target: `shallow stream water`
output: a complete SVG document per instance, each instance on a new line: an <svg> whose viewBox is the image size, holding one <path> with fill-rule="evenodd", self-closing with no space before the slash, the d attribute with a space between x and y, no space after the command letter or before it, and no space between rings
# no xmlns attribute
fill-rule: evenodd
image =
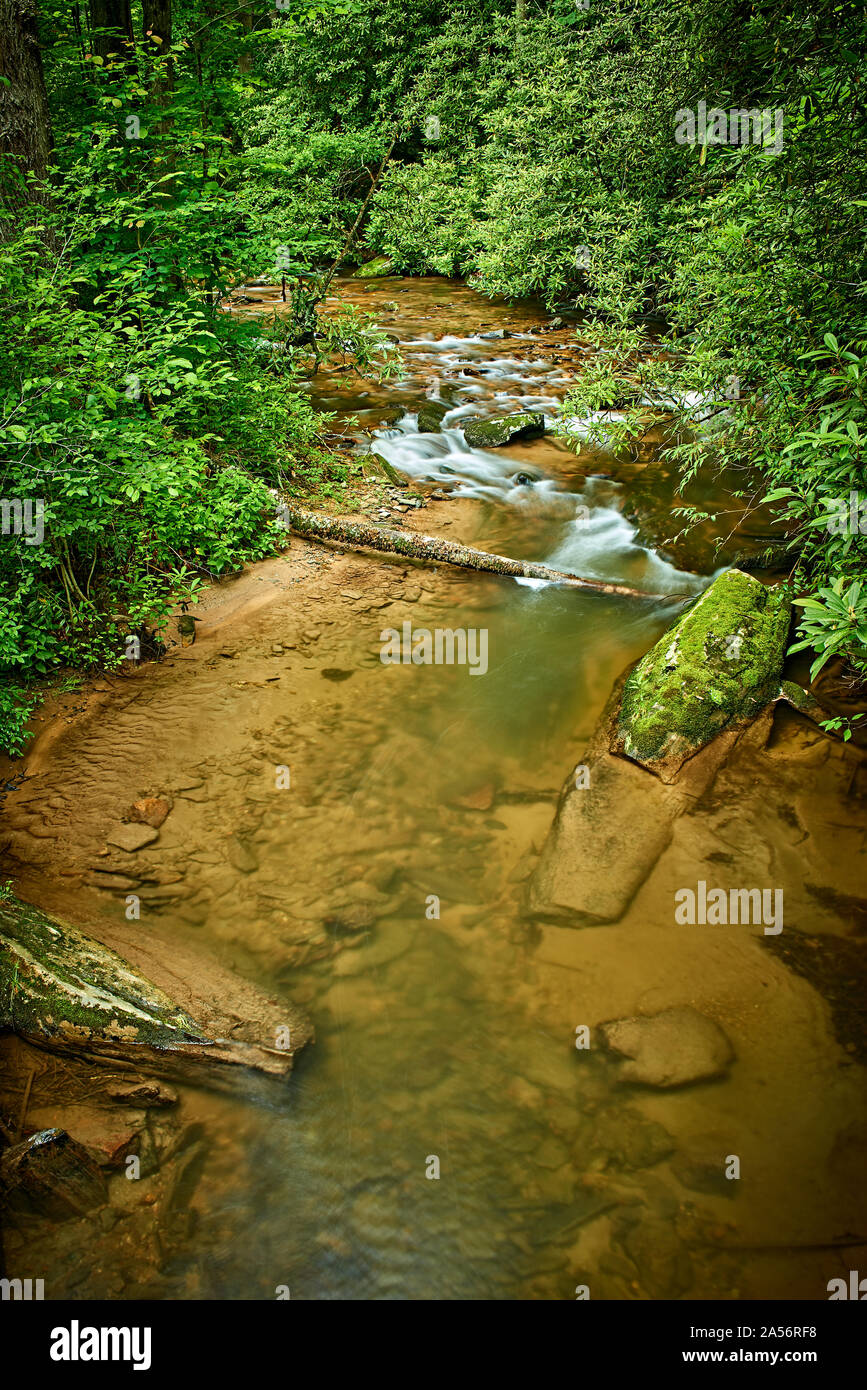
<svg viewBox="0 0 867 1390"><path fill-rule="evenodd" d="M442 488L451 500L427 504L425 527L454 539L668 597L619 601L526 582L303 549L259 569L268 597L225 642L202 622L195 663L162 670L59 746L29 805L46 813L73 873L64 900L117 922L122 898L73 875L94 860L107 808L151 789L171 790L176 805L156 845L141 852L129 872L159 864L163 886L144 894L144 921L117 927L114 945L149 930L199 949L312 1014L318 1040L300 1056L285 1105L272 1109L201 1095L186 1101L207 1135L192 1231L161 1257L159 1280L148 1285L136 1250L102 1236L99 1256L112 1296L209 1297L270 1298L284 1285L295 1299L572 1299L579 1284L599 1298L817 1297L850 1260L848 1238L866 1234L856 1159L865 1121L861 1068L835 1032L829 1003L749 930L675 927L671 888L703 874L784 885L793 927L835 940L857 929L809 887L853 893L864 850L864 792L843 754L784 718L767 748L745 753L685 825L620 923L580 929L536 922L525 913L524 891L568 777L617 678L708 581L644 546L629 520L630 469L596 450L577 457L553 438L485 452L467 449L460 425L469 412L557 411L583 350L568 334L531 334L546 322L537 307L491 304L451 281L343 282L339 294L374 308L403 342L405 376L379 387L323 372L312 388L316 403L374 431L373 447L404 474ZM704 1010L730 1032L738 1059L726 1080L666 1094L619 1087L599 1055L575 1050L575 1027L683 1002ZM472 628L487 633L487 668L382 663L382 630ZM433 395L451 407L441 434L418 434L417 409ZM744 1177L734 1189L711 1171L731 1153L742 1155ZM851 862L842 879L828 867L835 836L843 836ZM671 506L671 482L661 467L653 486L660 506ZM277 766L291 767L291 789L275 791ZM60 853L36 839L46 871Z"/></svg>

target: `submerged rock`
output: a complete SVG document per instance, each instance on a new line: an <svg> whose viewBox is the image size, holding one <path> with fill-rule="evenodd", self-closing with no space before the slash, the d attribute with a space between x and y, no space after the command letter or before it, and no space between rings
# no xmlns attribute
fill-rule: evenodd
<svg viewBox="0 0 867 1390"><path fill-rule="evenodd" d="M106 837L107 844L121 849L128 853L133 853L158 839L159 833L157 829L143 823L119 823L112 827Z"/></svg>
<svg viewBox="0 0 867 1390"><path fill-rule="evenodd" d="M724 572L631 671L625 683L612 751L620 752L670 782L684 763L725 729L746 723L778 695L791 615L791 603L782 587L769 588L739 570Z"/></svg>
<svg viewBox="0 0 867 1390"><path fill-rule="evenodd" d="M258 868L258 859L254 851L244 839L238 836L229 836L226 843L228 861L237 871L246 875L256 872Z"/></svg>
<svg viewBox="0 0 867 1390"><path fill-rule="evenodd" d="M609 1051L620 1059L617 1075L618 1081L669 1089L722 1076L734 1058L734 1052L729 1039L720 1026L690 1006L668 1008L656 1014L617 1020L600 1025L600 1032Z"/></svg>
<svg viewBox="0 0 867 1390"><path fill-rule="evenodd" d="M157 829L162 825L171 811L172 805L171 801L164 797L149 796L136 801L125 815L128 822L147 826Z"/></svg>
<svg viewBox="0 0 867 1390"><path fill-rule="evenodd" d="M672 1161L672 1170L679 1182L690 1190L713 1196L721 1196L731 1199L737 1196L740 1185L738 1180L726 1177L728 1151L731 1146L723 1135L710 1135L692 1139L684 1152L679 1153Z"/></svg>
<svg viewBox="0 0 867 1390"><path fill-rule="evenodd" d="M544 416L537 412L522 412L494 419L484 420L471 419L466 422L464 429L466 443L473 448L486 448L502 446L518 439L527 439L542 436L546 430Z"/></svg>
<svg viewBox="0 0 867 1390"><path fill-rule="evenodd" d="M672 1300L681 1298L691 1287L694 1277L690 1256L670 1223L649 1219L628 1229L623 1238L623 1247L638 1271L641 1286L650 1298L658 1300Z"/></svg>
<svg viewBox="0 0 867 1390"><path fill-rule="evenodd" d="M528 889L528 907L536 915L549 920L563 920L566 925L589 926L621 918L634 896L670 842L676 820L693 809L697 799L707 789L738 738L738 733L726 731L688 762L675 785L669 785L634 762L611 753L624 678L620 678L578 767L568 780L562 792L556 815Z"/></svg>
<svg viewBox="0 0 867 1390"><path fill-rule="evenodd" d="M604 1155L606 1166L628 1169L641 1169L653 1166L669 1156L675 1149L674 1139L660 1124L643 1116L635 1109L620 1106L615 1110L595 1116L590 1124L588 1139L581 1138L577 1147L576 1159L581 1157L588 1148L593 1155Z"/></svg>
<svg viewBox="0 0 867 1390"><path fill-rule="evenodd" d="M677 818L692 811L739 740L750 739L758 746L768 735L775 702L781 698L815 719L822 713L798 687L779 685L790 619L790 603L782 588L768 588L739 571L727 571L617 684L575 773L563 789L554 823L529 886L528 906L535 915L580 926L619 919L669 843Z"/></svg>

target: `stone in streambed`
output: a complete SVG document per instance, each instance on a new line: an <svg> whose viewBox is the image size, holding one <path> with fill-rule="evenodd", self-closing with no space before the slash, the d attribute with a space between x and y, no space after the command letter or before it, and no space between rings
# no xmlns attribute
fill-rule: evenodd
<svg viewBox="0 0 867 1390"><path fill-rule="evenodd" d="M379 256L358 267L355 273L355 278L378 278L388 276L394 273L393 263L388 256Z"/></svg>
<svg viewBox="0 0 867 1390"><path fill-rule="evenodd" d="M587 1149L594 1155L604 1155L606 1166L631 1170L647 1168L659 1163L673 1152L675 1145L671 1135L657 1122L647 1119L635 1109L620 1107L593 1117L589 1125L589 1137L582 1136L576 1146L576 1158L586 1158Z"/></svg>
<svg viewBox="0 0 867 1390"><path fill-rule="evenodd" d="M801 686L791 681L782 681L779 698L800 713L818 723L827 718L827 713L808 691Z"/></svg>
<svg viewBox="0 0 867 1390"><path fill-rule="evenodd" d="M685 1151L677 1155L672 1162L672 1171L682 1185L690 1190L713 1196L722 1196L731 1199L738 1195L740 1181L726 1176L727 1159L731 1145L723 1136L704 1136L690 1141Z"/></svg>
<svg viewBox="0 0 867 1390"><path fill-rule="evenodd" d="M689 1006L678 1006L653 1014L611 1021L599 1026L605 1046L618 1061L617 1080L623 1083L635 1083L663 1089L669 1089L723 1076L735 1056L732 1046L721 1026Z"/></svg>
<svg viewBox="0 0 867 1390"><path fill-rule="evenodd" d="M117 891L130 891L136 888L141 880L101 870L92 870L85 874L83 881L88 885L104 890Z"/></svg>
<svg viewBox="0 0 867 1390"><path fill-rule="evenodd" d="M483 420L473 419L466 421L464 431L466 443L472 448L487 448L503 446L515 440L540 437L545 431L544 415L537 412L522 412L494 419Z"/></svg>
<svg viewBox="0 0 867 1390"><path fill-rule="evenodd" d="M230 836L227 841L227 855L230 865L239 872L246 874L254 873L258 868L258 859L253 851L246 842L236 836Z"/></svg>
<svg viewBox="0 0 867 1390"><path fill-rule="evenodd" d="M102 1206L107 1201L107 1188L99 1166L86 1150L63 1130L54 1128L40 1131L5 1151L0 1162L0 1172L5 1202L12 1211L33 1212L58 1221L81 1216L94 1207Z"/></svg>
<svg viewBox="0 0 867 1390"><path fill-rule="evenodd" d="M783 587L768 587L741 571L728 570L717 579L631 671L625 682L612 751L622 753L667 781L674 780L684 763L725 729L744 725L778 696L792 608Z"/></svg>
<svg viewBox="0 0 867 1390"><path fill-rule="evenodd" d="M572 781L564 791L551 834L546 841L538 867L530 880L529 902L532 911L547 918L576 913L586 924L611 921L621 916L644 879L671 840L673 816L668 813L666 790L658 781L606 753L589 763L589 786L578 789Z"/></svg>
<svg viewBox="0 0 867 1390"><path fill-rule="evenodd" d="M431 401L420 407L418 414L418 429L420 433L440 433L443 419L448 412L449 407L441 402Z"/></svg>
<svg viewBox="0 0 867 1390"><path fill-rule="evenodd" d="M623 1239L623 1248L636 1267L642 1287L652 1299L667 1300L678 1299L688 1291L693 1282L693 1269L689 1255L670 1223L650 1219L640 1223L628 1230Z"/></svg>
<svg viewBox="0 0 867 1390"><path fill-rule="evenodd" d="M128 853L132 853L150 844L159 838L159 831L147 825L137 824L117 823L106 836L106 843L121 849Z"/></svg>
<svg viewBox="0 0 867 1390"><path fill-rule="evenodd" d="M486 811L490 809L494 802L496 792L493 782L488 782L477 787L468 792L456 797L453 804L465 809L481 811Z"/></svg>
<svg viewBox="0 0 867 1390"><path fill-rule="evenodd" d="M549 919L572 918L576 925L619 919L669 843L676 818L694 808L739 739L759 734L780 691L780 676L788 633L791 606L782 588L770 589L738 570L724 573L618 684L581 760L582 778L567 783L529 891L530 911Z"/></svg>
<svg viewBox="0 0 867 1390"><path fill-rule="evenodd" d="M106 1108L95 1105L75 1103L63 1106L63 1115L65 1130L76 1144L80 1145L101 1168L119 1168L129 1154L140 1153L140 1141L147 1121L142 1110ZM57 1108L52 1106L28 1111L28 1125L38 1128L49 1127Z"/></svg>
<svg viewBox="0 0 867 1390"><path fill-rule="evenodd" d="M136 801L126 814L126 820L131 823L145 825L157 829L164 823L172 808L172 803L168 798L164 797L149 796Z"/></svg>
<svg viewBox="0 0 867 1390"><path fill-rule="evenodd" d="M624 678L616 686L579 765L580 772L571 774L561 794L555 819L528 887L528 907L534 915L570 926L589 926L619 919L671 840L674 825L679 816L692 810L726 759L739 734L726 731L688 763L675 785L671 786L633 762L610 752Z"/></svg>
<svg viewBox="0 0 867 1390"><path fill-rule="evenodd" d="M104 1087L105 1094L112 1100L118 1103L147 1109L168 1107L177 1104L178 1094L169 1086L156 1080L142 1077L120 1077L109 1079Z"/></svg>
<svg viewBox="0 0 867 1390"><path fill-rule="evenodd" d="M368 467L386 479L395 486L406 487L407 480L381 455L377 453L370 453L367 460Z"/></svg>

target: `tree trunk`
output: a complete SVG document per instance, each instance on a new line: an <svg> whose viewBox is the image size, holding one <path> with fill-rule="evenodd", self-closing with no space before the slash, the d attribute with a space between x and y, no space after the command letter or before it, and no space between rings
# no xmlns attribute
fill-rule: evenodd
<svg viewBox="0 0 867 1390"><path fill-rule="evenodd" d="M36 0L0 0L0 76L4 79L0 84L0 153L10 155L15 167L3 170L0 195L6 208L15 209L30 203L50 206L51 196L44 182L53 141L38 37Z"/></svg>
<svg viewBox="0 0 867 1390"><path fill-rule="evenodd" d="M124 957L100 941L18 899L0 899L0 1029L8 1029L35 1046L141 1074L154 1075L263 1100L274 1094L274 1084L287 1082L295 1054L313 1039L313 1027L305 1013L287 999L278 1001L181 947L169 953L156 939L124 941ZM195 1017L154 982L152 974L189 998ZM145 975L139 963L142 952L149 965Z"/></svg>
<svg viewBox="0 0 867 1390"><path fill-rule="evenodd" d="M143 0L143 33L145 38L155 35L162 40L162 46L166 47L171 44L172 36L172 9L171 0Z"/></svg>
<svg viewBox="0 0 867 1390"><path fill-rule="evenodd" d="M174 66L171 54L172 30L172 9L171 0L143 0L143 37L148 42L151 53L157 52L165 59L166 67L155 80L152 89L153 95L158 105L162 107L166 105L174 85ZM168 119L162 119L159 123L159 132L166 135L171 123Z"/></svg>
<svg viewBox="0 0 867 1390"><path fill-rule="evenodd" d="M331 541L358 549L369 549L432 562L446 563L466 568L520 577L540 579L599 594L633 598L658 599L678 596L649 594L623 585L585 578L552 569L543 564L521 561L474 549L440 538L389 529L306 511L286 502L283 514L292 529L308 538Z"/></svg>
<svg viewBox="0 0 867 1390"><path fill-rule="evenodd" d="M133 39L130 0L90 0L91 27L93 34L93 46L95 54L105 60L121 57L125 59L130 56L126 44ZM96 34L95 30L109 30L112 32Z"/></svg>
<svg viewBox="0 0 867 1390"><path fill-rule="evenodd" d="M238 60L238 70L240 76L249 75L252 69L252 54L249 50L239 53ZM249 33L253 30L254 21L252 12L248 10L244 10L240 16L241 22L245 30Z"/></svg>

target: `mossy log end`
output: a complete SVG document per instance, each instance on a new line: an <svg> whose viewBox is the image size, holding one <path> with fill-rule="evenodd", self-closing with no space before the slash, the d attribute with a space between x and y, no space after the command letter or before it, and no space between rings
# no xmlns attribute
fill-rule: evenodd
<svg viewBox="0 0 867 1390"><path fill-rule="evenodd" d="M519 560L470 548L442 538L401 531L343 519L299 509L288 502L287 507L291 528L304 537L339 543L357 549L368 549L430 562L445 563L461 567L518 577L538 579L603 595L654 600L685 596L652 594L620 584L585 578L553 569L543 564Z"/></svg>
<svg viewBox="0 0 867 1390"><path fill-rule="evenodd" d="M285 1083L293 1066L293 1055L313 1037L309 1021L294 1008L262 998L261 1018L249 1022L250 1041L215 1036L117 953L64 922L14 898L0 899L0 1030L9 1029L33 1045L111 1065L225 1091L268 1102L273 1094L273 1082ZM291 1020L291 1046L282 1047L277 1040L287 1018Z"/></svg>

